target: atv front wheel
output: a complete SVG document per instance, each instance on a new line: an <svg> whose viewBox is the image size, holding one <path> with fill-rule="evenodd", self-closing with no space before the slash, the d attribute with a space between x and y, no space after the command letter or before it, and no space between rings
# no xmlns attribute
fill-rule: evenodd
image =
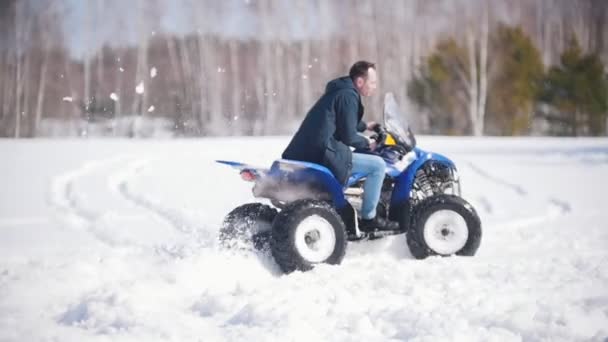
<svg viewBox="0 0 608 342"><path fill-rule="evenodd" d="M482 235L480 219L472 206L462 198L453 195L441 194L426 199L414 208L412 223L410 229L407 233L407 243L411 253L416 259L423 259L432 255L438 255L447 256L452 255L473 256L479 247Z"/></svg>
<svg viewBox="0 0 608 342"><path fill-rule="evenodd" d="M325 202L314 200L300 200L289 204L276 216L272 226L272 235L270 241L271 252L276 262L286 274L296 270L305 271L312 269L318 263L340 264L345 254L347 241L346 228L341 218L331 205Z"/></svg>
<svg viewBox="0 0 608 342"><path fill-rule="evenodd" d="M267 248L269 241L272 228L272 222L277 214L277 210L267 205L260 203L249 203L240 206L231 211L225 218L221 227L219 237L220 245L225 248L234 249L244 249L246 250L254 248L260 250Z"/></svg>

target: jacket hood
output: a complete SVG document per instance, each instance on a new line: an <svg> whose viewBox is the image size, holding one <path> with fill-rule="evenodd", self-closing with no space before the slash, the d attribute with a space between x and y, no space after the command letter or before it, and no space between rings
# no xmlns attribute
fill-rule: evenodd
<svg viewBox="0 0 608 342"><path fill-rule="evenodd" d="M351 78L349 76L345 76L333 80L327 83L327 84L325 92L329 93L344 89L351 89L357 93L358 95L358 93Z"/></svg>

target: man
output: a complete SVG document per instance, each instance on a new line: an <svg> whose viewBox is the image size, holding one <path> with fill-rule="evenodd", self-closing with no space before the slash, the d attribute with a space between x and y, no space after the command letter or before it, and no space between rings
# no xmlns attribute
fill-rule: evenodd
<svg viewBox="0 0 608 342"><path fill-rule="evenodd" d="M362 119L364 111L360 96L371 96L377 88L377 77L375 64L365 61L359 61L352 66L348 75L331 81L327 84L325 92L310 110L283 154L282 158L316 163L326 166L342 184L346 183L351 172L360 173L367 175L363 188L364 188L360 226L361 230L386 229L398 229L398 224L387 220L376 215L376 209L380 196L385 173L385 162L379 156L362 153L352 153L350 147L360 150L371 151L376 147L374 141L357 133L371 130L376 124L372 122L366 124Z"/></svg>

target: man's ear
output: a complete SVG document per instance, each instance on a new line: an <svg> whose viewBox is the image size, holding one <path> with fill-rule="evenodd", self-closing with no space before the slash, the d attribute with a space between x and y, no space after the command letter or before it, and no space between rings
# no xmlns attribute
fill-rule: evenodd
<svg viewBox="0 0 608 342"><path fill-rule="evenodd" d="M361 88L365 82L365 80L361 77L357 77L355 80L355 84L357 88Z"/></svg>

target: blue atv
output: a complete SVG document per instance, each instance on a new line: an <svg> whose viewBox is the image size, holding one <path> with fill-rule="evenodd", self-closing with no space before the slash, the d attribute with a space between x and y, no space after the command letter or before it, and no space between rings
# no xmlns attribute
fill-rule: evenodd
<svg viewBox="0 0 608 342"><path fill-rule="evenodd" d="M320 263L340 264L345 254L347 242L381 238L388 235L407 234L407 244L412 255L419 260L432 255L454 255L471 256L475 254L480 244L482 233L480 220L474 208L461 197L459 177L454 163L444 156L417 148L414 136L409 126L400 120L404 118L393 96L390 92L385 98L384 109L384 126L380 126L372 137L379 143L373 153L382 157L387 163L387 170L376 214L399 223L399 229L392 231L381 230L363 231L359 229L358 220L362 199L364 175L352 174L344 187L326 167L312 163L284 159L276 160L269 169L255 167L236 162L218 161L238 169L243 180L254 183L253 193L256 198L268 199L271 204L251 203L237 207L227 215L220 230L219 243L226 248L269 248L275 260L282 270L287 273L297 270L306 271Z"/></svg>

